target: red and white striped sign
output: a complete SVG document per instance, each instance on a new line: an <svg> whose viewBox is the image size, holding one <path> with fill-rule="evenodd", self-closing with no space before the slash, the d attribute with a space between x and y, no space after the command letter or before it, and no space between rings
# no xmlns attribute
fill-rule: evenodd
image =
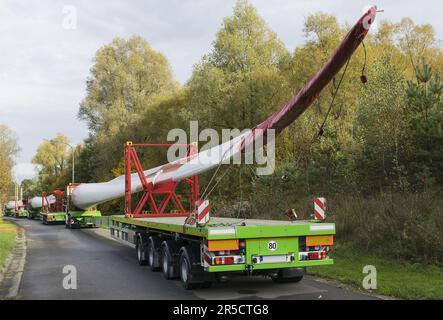
<svg viewBox="0 0 443 320"><path fill-rule="evenodd" d="M205 201L200 200L198 201L197 202L197 223L200 224L205 224L209 222L209 200L203 200Z"/></svg>
<svg viewBox="0 0 443 320"><path fill-rule="evenodd" d="M320 220L325 220L326 216L325 217L326 203L326 199L322 197L318 197L314 199L314 215L315 219Z"/></svg>

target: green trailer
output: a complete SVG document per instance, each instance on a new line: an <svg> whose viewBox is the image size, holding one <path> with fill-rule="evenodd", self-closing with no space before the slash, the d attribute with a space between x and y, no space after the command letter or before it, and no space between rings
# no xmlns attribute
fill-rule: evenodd
<svg viewBox="0 0 443 320"><path fill-rule="evenodd" d="M101 212L97 210L75 211L68 210L67 216L64 215L65 226L68 228L76 229L77 228L87 227L91 228L96 227L95 220L97 217L101 217Z"/></svg>
<svg viewBox="0 0 443 320"><path fill-rule="evenodd" d="M27 218L28 216L28 211L22 208L21 209L15 210L13 210L13 216L17 218Z"/></svg>
<svg viewBox="0 0 443 320"><path fill-rule="evenodd" d="M211 217L210 222L204 226L186 225L186 217L157 217L133 218L122 215L110 216L110 232L112 237L132 245L136 250L136 257L140 265L148 265L152 271L161 270L166 279L179 278L185 289L210 286L212 282L239 275L262 275L270 277L274 282L297 282L302 279L307 267L334 264L329 255L334 240L335 224L312 221L283 221L252 219L240 219Z"/></svg>
<svg viewBox="0 0 443 320"><path fill-rule="evenodd" d="M51 225L58 224L64 224L65 222L65 212L40 212L41 219L43 224Z"/></svg>
<svg viewBox="0 0 443 320"><path fill-rule="evenodd" d="M6 217L13 216L13 210L11 209L5 208L4 211L4 216Z"/></svg>
<svg viewBox="0 0 443 320"><path fill-rule="evenodd" d="M28 216L27 214L28 219L35 220L42 220L42 216L40 210L41 209L35 209L30 207L29 206L27 210Z"/></svg>

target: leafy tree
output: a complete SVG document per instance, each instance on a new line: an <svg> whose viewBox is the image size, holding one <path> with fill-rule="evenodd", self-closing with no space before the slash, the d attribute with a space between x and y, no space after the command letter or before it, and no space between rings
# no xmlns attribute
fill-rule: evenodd
<svg viewBox="0 0 443 320"><path fill-rule="evenodd" d="M38 147L35 155L32 160L32 163L40 165L40 168L38 176L39 182L43 190L40 191L51 191L56 188L64 189L70 180L70 171L69 162L71 157L68 138L59 132L52 140L42 142Z"/></svg>
<svg viewBox="0 0 443 320"><path fill-rule="evenodd" d="M432 68L423 57L420 64L416 68L416 76L415 81L408 81L407 92L410 121L412 129L414 142L416 147L412 156L413 165L420 183L431 184L433 177L437 178L439 182L443 182L443 84L439 74L434 74Z"/></svg>
<svg viewBox="0 0 443 320"><path fill-rule="evenodd" d="M237 2L232 16L225 19L222 27L217 34L211 53L204 56L202 60L195 68L187 86L188 101L186 111L182 113L187 120L199 120L202 128L210 127L215 129L228 128L250 128L262 120L289 96L288 86L280 70L289 57L289 53L275 34L269 29L264 21L257 13L256 9L246 1L242 0Z"/></svg>
<svg viewBox="0 0 443 320"><path fill-rule="evenodd" d="M87 95L80 105L78 116L87 122L91 132L96 133L101 129L112 134L116 132L147 107L148 102L160 94L173 90L178 86L173 79L169 65L165 57L151 48L147 42L140 37L136 36L128 40L117 38L97 51L94 61L94 65L91 69L91 75L87 82Z"/></svg>
<svg viewBox="0 0 443 320"><path fill-rule="evenodd" d="M3 124L0 124L0 203L3 203L10 195L10 187L12 183L12 170L14 163L13 158L19 151L19 147L17 142L17 138L14 132L9 129L9 127Z"/></svg>
<svg viewBox="0 0 443 320"><path fill-rule="evenodd" d="M172 75L168 61L162 54L153 50L145 40L140 37L136 36L127 40L116 38L109 44L97 51L90 77L87 82L87 95L80 105L78 116L87 122L90 130L90 136L80 154L80 161L85 160L79 166L80 173L86 181L101 180L112 177L112 169L120 161L123 145L117 137L128 127L133 126L140 116L152 105L155 100L163 95L174 92L179 87ZM126 137L125 140L132 140L132 137ZM95 165L100 162L101 166ZM114 151L118 147L118 152Z"/></svg>
<svg viewBox="0 0 443 320"><path fill-rule="evenodd" d="M358 114L355 124L355 134L362 147L362 152L358 158L357 168L360 173L359 180L365 182L360 184L365 192L374 187L381 191L384 187L393 185L403 189L407 188L405 165L404 159L409 143L408 139L407 120L405 116L405 79L400 69L394 64L391 56L386 55L373 63L368 75L371 81L362 87L358 102Z"/></svg>
<svg viewBox="0 0 443 320"><path fill-rule="evenodd" d="M23 198L26 199L32 198L32 197L41 195L42 190L38 178L33 178L35 179L25 179L21 182L21 186L23 190Z"/></svg>

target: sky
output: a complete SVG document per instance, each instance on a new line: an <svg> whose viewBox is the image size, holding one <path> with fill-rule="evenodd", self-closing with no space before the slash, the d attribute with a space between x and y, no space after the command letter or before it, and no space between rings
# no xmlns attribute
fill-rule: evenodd
<svg viewBox="0 0 443 320"><path fill-rule="evenodd" d="M116 37L128 38L133 35L140 35L147 40L154 49L165 54L169 61L175 77L183 85L191 75L193 66L204 54L209 52L217 31L221 27L224 17L231 15L235 0L121 0L69 1L41 0L37 1L11 0L0 0L0 122L8 125L18 136L21 151L15 160L14 174L17 181L35 176L35 169L30 161L43 139L50 139L60 132L65 134L74 145L80 143L88 135L87 126L76 117L80 102L85 97L85 85L95 52ZM398 23L402 17L409 17L419 24L428 23L433 25L438 39L443 39L443 21L440 17L443 7L440 0L422 0L418 6L416 1L386 0L373 2L354 0L250 0L270 27L291 51L303 42L303 23L307 16L320 11L335 15L341 23L353 24L367 8L374 4L384 11L376 17Z"/></svg>

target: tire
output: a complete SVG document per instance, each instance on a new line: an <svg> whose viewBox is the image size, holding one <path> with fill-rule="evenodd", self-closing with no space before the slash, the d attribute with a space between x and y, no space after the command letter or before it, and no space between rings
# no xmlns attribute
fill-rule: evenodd
<svg viewBox="0 0 443 320"><path fill-rule="evenodd" d="M151 271L155 272L160 270L160 259L158 249L160 245L160 241L158 237L152 236L151 236L148 241L148 245L147 249L148 255L148 261L149 267Z"/></svg>
<svg viewBox="0 0 443 320"><path fill-rule="evenodd" d="M177 253L178 255L179 248L176 242L172 240L162 241L161 250L161 262L162 272L165 279L169 280L178 278L178 265L176 259Z"/></svg>
<svg viewBox="0 0 443 320"><path fill-rule="evenodd" d="M295 283L300 282L303 278L303 276L292 277L288 277L288 278L277 276L279 277L276 277L272 278L272 281L276 283Z"/></svg>
<svg viewBox="0 0 443 320"><path fill-rule="evenodd" d="M146 252L145 247L143 243L141 235L137 237L136 246L136 250L137 260L139 264L139 265L143 266L148 265L148 261L146 258Z"/></svg>
<svg viewBox="0 0 443 320"><path fill-rule="evenodd" d="M198 284L190 282L191 276L191 261L188 253L186 249L186 247L183 247L180 254L179 263L179 271L181 283L184 289L187 290L192 290L198 287Z"/></svg>

